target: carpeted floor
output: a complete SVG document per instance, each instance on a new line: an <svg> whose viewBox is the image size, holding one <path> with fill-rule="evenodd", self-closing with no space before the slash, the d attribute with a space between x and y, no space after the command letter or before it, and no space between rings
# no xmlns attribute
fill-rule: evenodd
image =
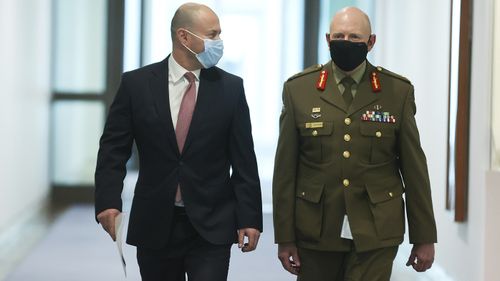
<svg viewBox="0 0 500 281"><path fill-rule="evenodd" d="M127 266L128 278L124 277L116 247L109 237L93 219L93 206L76 206L71 208L58 219L45 237L12 273L7 276L6 281L55 281L140 280L140 277L135 257L135 248L127 245L124 249ZM258 249L251 253L242 254L237 247L233 247L229 276L228 280L235 281L251 281L260 280L279 281L294 280L294 278L283 270L276 257L276 248L272 240L271 216L266 214L265 225L265 231L261 237Z"/></svg>
<svg viewBox="0 0 500 281"><path fill-rule="evenodd" d="M98 224L94 222L93 206L85 205L71 207L58 218L48 232L46 236L16 268L8 275L5 281L57 281L140 280L139 273L135 257L135 248L127 245L124 249L127 266L128 278L124 276L116 246ZM276 247L273 243L272 215L266 214L264 218L264 230L257 250L251 253L242 254L237 247L233 248L228 281L291 281L296 279L283 270L276 256ZM443 281L452 279L444 278L442 273L435 269L423 274L418 274L404 266L410 249L405 243L400 249L394 267L392 281L425 281L438 280Z"/></svg>

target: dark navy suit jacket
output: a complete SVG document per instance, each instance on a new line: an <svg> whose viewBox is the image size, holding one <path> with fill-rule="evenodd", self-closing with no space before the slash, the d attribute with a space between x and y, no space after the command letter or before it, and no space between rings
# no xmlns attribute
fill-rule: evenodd
<svg viewBox="0 0 500 281"><path fill-rule="evenodd" d="M251 124L242 79L215 67L201 70L196 105L183 152L179 153L170 112L168 86L168 64L166 60L123 74L120 86L110 110L100 142L95 179L95 207L96 215L105 209L114 208L122 210L121 194L126 170L126 163L130 156L133 140L137 144L140 168L130 215L127 243L148 248L160 248L166 245L170 232L176 189L180 182L183 199L188 217L201 236L213 244L228 244L236 242L236 229L250 227L262 230L262 208L260 186L251 132Z"/></svg>

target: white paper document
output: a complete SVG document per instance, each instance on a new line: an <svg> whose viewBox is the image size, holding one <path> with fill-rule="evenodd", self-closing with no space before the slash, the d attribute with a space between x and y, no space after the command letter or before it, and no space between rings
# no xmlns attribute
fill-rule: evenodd
<svg viewBox="0 0 500 281"><path fill-rule="evenodd" d="M125 277L127 277L126 266L125 257L124 259L123 250L123 232L125 217L126 217L124 213L120 213L115 219L115 223L116 243L121 263L124 271Z"/></svg>
<svg viewBox="0 0 500 281"><path fill-rule="evenodd" d="M341 238L353 240L353 239L349 223L347 215L344 216L344 218L341 233Z"/></svg>

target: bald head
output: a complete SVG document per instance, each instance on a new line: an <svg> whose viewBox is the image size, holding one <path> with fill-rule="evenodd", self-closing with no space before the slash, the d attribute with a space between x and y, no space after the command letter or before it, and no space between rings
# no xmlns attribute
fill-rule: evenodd
<svg viewBox="0 0 500 281"><path fill-rule="evenodd" d="M372 34L371 25L369 18L363 11L355 7L346 7L336 13L332 19L330 26L330 33L326 37L328 46L330 47L330 41L335 40L348 40L352 42L364 42L368 47L368 51L371 51L376 41L376 36Z"/></svg>
<svg viewBox="0 0 500 281"><path fill-rule="evenodd" d="M220 39L221 29L218 17L212 9L205 5L194 3L186 3L179 7L172 19L171 25L172 51L173 58L183 67L188 70L198 69L203 67L195 55L205 52L205 39L216 40Z"/></svg>
<svg viewBox="0 0 500 281"><path fill-rule="evenodd" d="M331 36L347 35L349 37L357 35L367 39L371 34L371 24L369 19L367 15L361 10L355 7L346 7L341 10L335 14L331 22L330 27L330 32ZM341 39L337 37L335 37L330 39Z"/></svg>
<svg viewBox="0 0 500 281"><path fill-rule="evenodd" d="M173 41L175 41L176 33L179 28L185 28L191 30L196 29L197 25L199 25L201 21L207 18L217 18L218 22L217 14L207 6L202 4L192 3L185 3L178 8L173 17L171 23L171 36Z"/></svg>

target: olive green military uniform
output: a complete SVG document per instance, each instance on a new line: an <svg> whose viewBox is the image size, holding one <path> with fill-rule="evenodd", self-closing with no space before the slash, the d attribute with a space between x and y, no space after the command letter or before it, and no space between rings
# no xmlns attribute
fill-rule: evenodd
<svg viewBox="0 0 500 281"><path fill-rule="evenodd" d="M426 160L420 144L419 135L414 116L416 112L413 87L407 79L367 62L364 72L360 75L352 104L348 107L345 103L333 72L334 67L330 61L327 65L314 66L292 77L284 84L283 97L284 106L280 119L280 132L276 156L273 183L274 226L276 243L294 242L303 251L319 251L369 253L377 249L389 249L388 257L394 259L398 245L402 243L405 230L405 209L408 217L410 243L435 243L437 239ZM341 232L345 215L347 216L353 240L341 238ZM307 261L302 258L302 271L306 271ZM319 84L322 77L325 81L324 90ZM406 206L403 198L405 192Z"/></svg>

